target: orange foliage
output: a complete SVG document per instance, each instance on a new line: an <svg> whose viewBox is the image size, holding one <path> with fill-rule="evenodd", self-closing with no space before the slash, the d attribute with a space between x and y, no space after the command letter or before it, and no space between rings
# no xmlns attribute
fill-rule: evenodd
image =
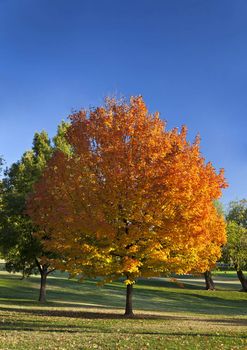
<svg viewBox="0 0 247 350"><path fill-rule="evenodd" d="M141 97L132 97L129 104L108 99L105 105L89 112L81 111L70 116L71 124L66 135L72 150L70 156L57 151L48 165L41 180L36 186L34 195L30 198L28 213L40 229L39 236L47 238L43 241L45 248L58 254L59 258L53 261L56 267L72 273L90 276L103 276L109 280L125 275L129 284L140 276L153 276L169 272L185 273L194 269L204 271L219 258L221 245L225 242L225 228L223 220L214 208L213 201L221 196L221 189L226 186L222 170L218 175L210 163L206 164L200 153L198 137L192 145L186 139L186 127L182 127L180 132L176 129L167 132L158 114L149 114Z"/></svg>

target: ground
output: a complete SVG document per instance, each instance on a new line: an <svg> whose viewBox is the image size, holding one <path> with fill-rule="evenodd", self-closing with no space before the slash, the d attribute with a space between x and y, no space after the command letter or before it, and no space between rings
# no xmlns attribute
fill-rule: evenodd
<svg viewBox="0 0 247 350"><path fill-rule="evenodd" d="M95 281L89 280L80 283L75 280L69 280L62 274L57 274L49 277L47 289L47 297L49 301L46 305L41 305L37 302L39 282L38 276L33 276L26 280L21 280L19 275L15 275L2 271L0 277L0 349L8 350L13 349L51 350L76 349L139 349L247 349L247 293L239 291L240 285L234 273L219 273L215 276L217 291L204 291L204 284L202 279L189 276L178 278L175 282L167 279L152 279L139 281L134 287L134 297L135 319L125 319L123 315L125 299L125 287L123 283L117 282L98 288Z"/></svg>

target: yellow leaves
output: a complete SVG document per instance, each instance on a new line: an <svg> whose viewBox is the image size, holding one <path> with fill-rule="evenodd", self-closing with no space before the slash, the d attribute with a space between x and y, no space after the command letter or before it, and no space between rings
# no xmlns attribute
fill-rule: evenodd
<svg viewBox="0 0 247 350"><path fill-rule="evenodd" d="M138 245L134 244L136 245L132 245L128 250L129 255L131 253L137 253L138 251Z"/></svg>
<svg viewBox="0 0 247 350"><path fill-rule="evenodd" d="M169 261L169 257L166 252L164 252L160 250L150 254L149 258L154 262L157 264L163 263L167 263L165 262Z"/></svg>
<svg viewBox="0 0 247 350"><path fill-rule="evenodd" d="M123 258L123 270L125 273L126 274L136 273L139 272L139 268L142 266L142 262L137 259L131 258L127 256Z"/></svg>
<svg viewBox="0 0 247 350"><path fill-rule="evenodd" d="M135 281L133 280L128 279L124 280L124 283L127 285L131 285L135 284Z"/></svg>
<svg viewBox="0 0 247 350"><path fill-rule="evenodd" d="M106 114L103 122L105 127L106 126L108 128L112 128L113 126L114 119L113 114L114 113L110 112L107 115ZM105 113L105 111L101 111L104 113Z"/></svg>

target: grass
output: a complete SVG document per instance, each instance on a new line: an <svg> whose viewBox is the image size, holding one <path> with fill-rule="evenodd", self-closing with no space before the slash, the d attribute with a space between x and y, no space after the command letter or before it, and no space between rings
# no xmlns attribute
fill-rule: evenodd
<svg viewBox="0 0 247 350"><path fill-rule="evenodd" d="M67 279L62 273L49 277L47 297L49 301L44 305L40 305L36 300L38 295L39 277L33 276L26 280L20 280L20 276L12 275L2 271L0 275L0 349L8 350L13 349L23 350L72 349L168 349L247 349L247 293L239 292L240 286L234 274L219 274L215 275L217 291L210 292L204 290L204 283L202 279L198 278L178 276L178 283L163 279L140 280L134 287L134 297L135 319L126 319L122 316L125 300L125 286L119 282L112 283L100 288L96 286L95 281L87 280L83 283ZM180 278L184 279L182 288Z"/></svg>

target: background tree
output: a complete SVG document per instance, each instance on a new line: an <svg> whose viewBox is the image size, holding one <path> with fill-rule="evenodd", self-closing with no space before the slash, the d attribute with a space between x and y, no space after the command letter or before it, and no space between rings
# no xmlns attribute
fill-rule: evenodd
<svg viewBox="0 0 247 350"><path fill-rule="evenodd" d="M58 144L59 149L65 147L65 141L63 137L63 132L67 125L63 123L58 127L58 133L54 142L54 146L52 146L49 138L46 132L35 133L33 141L33 146L31 150L24 153L20 161L13 164L10 168L5 171L5 176L2 181L2 201L0 225L0 244L1 250L6 262L6 269L10 272L17 272L21 271L24 278L37 270L40 274L41 280L39 298L39 302L45 302L46 298L46 283L47 277L54 269L51 265L48 259L44 258L44 252L39 238L33 234L35 231L35 227L26 212L26 201L32 190L34 184L39 178ZM48 255L46 251L46 258Z"/></svg>
<svg viewBox="0 0 247 350"><path fill-rule="evenodd" d="M0 176L2 175L3 166L4 164L4 160L2 156L0 154ZM0 177L0 191L1 190L2 180ZM0 193L1 195L1 192Z"/></svg>
<svg viewBox="0 0 247 350"><path fill-rule="evenodd" d="M0 155L0 175L2 171L2 167L4 163L3 157Z"/></svg>
<svg viewBox="0 0 247 350"><path fill-rule="evenodd" d="M71 125L68 129L67 138L72 153L68 155L58 151L53 156L39 183L35 187L35 193L30 199L28 213L39 227L40 237L48 235L49 239L44 241L44 248L59 254L62 259L52 261L55 266L76 275L81 274L87 276L103 276L109 281L124 276L127 287L125 316L132 316L132 297L133 283L140 277L160 275L160 273L186 273L194 267L206 269L208 264L198 265L201 253L212 243L212 261L216 261L220 255L220 246L225 240L225 231L224 222L213 205L213 201L221 196L221 188L225 187L223 172L217 174L210 163L206 164L200 154L198 137L192 146L186 139L186 129L166 131L158 114L149 114L141 97L131 98L130 103L108 100L105 106L93 109L89 113L81 111L70 116Z"/></svg>
<svg viewBox="0 0 247 350"><path fill-rule="evenodd" d="M3 202L2 204L3 190L3 184L1 176L2 176L2 172L4 161L2 156L0 156L0 213L2 212L2 208ZM1 219L0 221L0 233L1 231ZM0 255L1 253L1 248L0 250Z"/></svg>
<svg viewBox="0 0 247 350"><path fill-rule="evenodd" d="M65 136L69 126L69 123L64 121L62 121L58 126L57 130L57 134L53 137L53 151L58 150L56 151L60 151L63 153L67 155L70 155L72 151L71 148L71 147L67 141L66 140Z"/></svg>
<svg viewBox="0 0 247 350"><path fill-rule="evenodd" d="M247 292L247 279L244 274L243 271L247 269L247 200L244 199L239 201L232 201L230 204L228 213L226 217L227 221L227 243L223 250L223 257L225 262L233 265L237 273L239 279L242 286L243 291Z"/></svg>

